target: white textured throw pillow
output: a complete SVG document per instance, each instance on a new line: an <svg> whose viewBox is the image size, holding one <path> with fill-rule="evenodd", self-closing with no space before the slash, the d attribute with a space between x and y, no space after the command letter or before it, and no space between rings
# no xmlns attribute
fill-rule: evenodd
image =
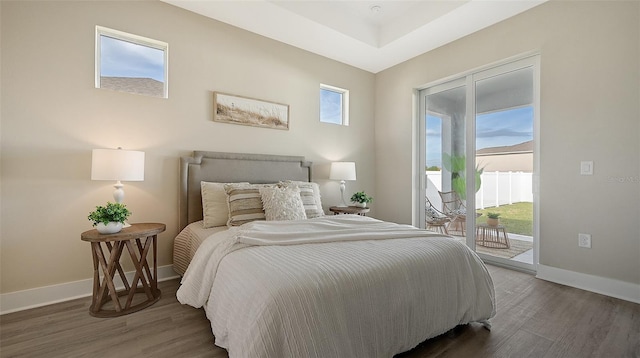
<svg viewBox="0 0 640 358"><path fill-rule="evenodd" d="M299 220L306 219L305 209L300 194L300 189L292 186L293 187L282 187L260 188L260 194L262 199L266 220L270 221L273 220Z"/></svg>
<svg viewBox="0 0 640 358"><path fill-rule="evenodd" d="M307 218L311 219L317 217L324 216L320 195L319 187L317 183L312 182L294 181L286 181L280 182L280 186L285 187L298 187L300 190L300 194L304 207Z"/></svg>

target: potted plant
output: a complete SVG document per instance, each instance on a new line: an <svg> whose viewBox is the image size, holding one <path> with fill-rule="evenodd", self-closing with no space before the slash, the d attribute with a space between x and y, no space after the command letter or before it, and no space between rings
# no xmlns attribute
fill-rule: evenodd
<svg viewBox="0 0 640 358"><path fill-rule="evenodd" d="M360 191L353 194L351 198L351 202L355 203L355 206L363 208L367 207L367 203L372 202L373 198L365 193L364 191Z"/></svg>
<svg viewBox="0 0 640 358"><path fill-rule="evenodd" d="M124 223L131 214L124 204L107 202L106 206L96 206L96 210L89 213L88 219L93 222L93 227L94 225L100 234L110 234L119 232L123 227Z"/></svg>
<svg viewBox="0 0 640 358"><path fill-rule="evenodd" d="M442 158L442 162L445 169L451 173L451 183L453 191L455 191L462 200L466 200L466 156L449 155L448 153L443 153ZM484 169L477 164L475 167L475 191L478 192L481 186L481 178Z"/></svg>
<svg viewBox="0 0 640 358"><path fill-rule="evenodd" d="M487 215L487 224L490 226L497 226L500 224L500 220L499 218L501 214L492 212L488 212Z"/></svg>

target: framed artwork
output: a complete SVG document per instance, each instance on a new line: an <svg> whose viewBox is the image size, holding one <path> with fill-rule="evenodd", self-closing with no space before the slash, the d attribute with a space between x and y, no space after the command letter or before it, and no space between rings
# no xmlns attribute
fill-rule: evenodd
<svg viewBox="0 0 640 358"><path fill-rule="evenodd" d="M213 121L218 122L285 130L289 130L289 105L229 94L218 92L214 92L214 110Z"/></svg>

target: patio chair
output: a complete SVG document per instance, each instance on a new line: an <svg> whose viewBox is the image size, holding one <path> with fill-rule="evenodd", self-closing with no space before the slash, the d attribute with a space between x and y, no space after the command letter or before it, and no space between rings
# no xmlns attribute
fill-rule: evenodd
<svg viewBox="0 0 640 358"><path fill-rule="evenodd" d="M450 221L449 217L448 217L441 211L436 208L431 202L427 196L426 199L426 228L435 231L449 235L448 234L447 225Z"/></svg>
<svg viewBox="0 0 640 358"><path fill-rule="evenodd" d="M467 216L466 207L463 202L455 191L443 192L439 192L443 206L443 213L451 220L448 226L448 230L460 231L463 237L465 234L466 218ZM476 213L476 218L482 215L481 213Z"/></svg>

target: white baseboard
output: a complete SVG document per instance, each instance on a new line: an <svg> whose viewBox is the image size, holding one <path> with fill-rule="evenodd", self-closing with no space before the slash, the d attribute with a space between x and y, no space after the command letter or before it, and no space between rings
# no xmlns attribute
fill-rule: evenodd
<svg viewBox="0 0 640 358"><path fill-rule="evenodd" d="M632 283L591 275L552 267L539 264L536 277L545 280L589 291L624 300L636 303L640 303L640 285Z"/></svg>
<svg viewBox="0 0 640 358"><path fill-rule="evenodd" d="M13 292L0 294L0 315L61 302L67 301L79 298L91 296L93 287L93 279L87 279L78 281ZM173 269L172 265L158 267L157 275L158 281L164 281L180 277ZM114 282L118 290L125 287L117 274ZM133 279L135 271L124 273L130 283Z"/></svg>

